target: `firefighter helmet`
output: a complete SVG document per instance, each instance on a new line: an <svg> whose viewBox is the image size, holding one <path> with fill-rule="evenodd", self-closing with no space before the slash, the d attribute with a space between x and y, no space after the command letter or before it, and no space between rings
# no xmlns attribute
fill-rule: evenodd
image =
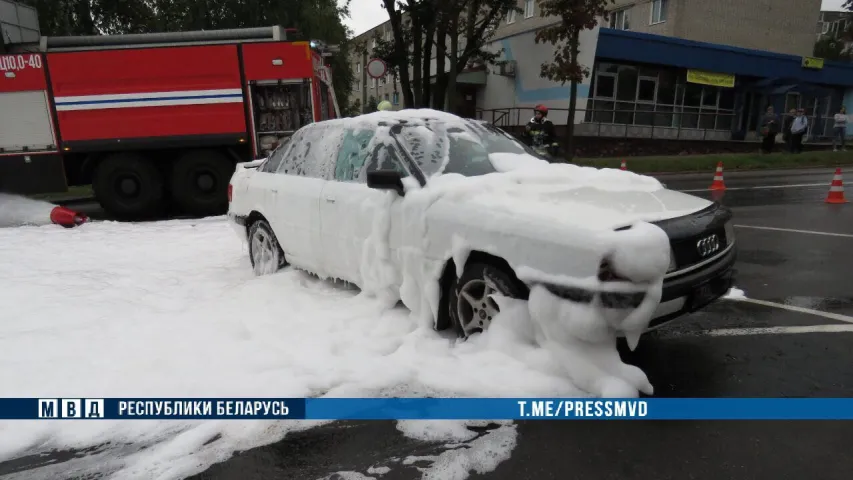
<svg viewBox="0 0 853 480"><path fill-rule="evenodd" d="M377 109L379 111L387 111L393 109L392 105L389 101L385 100L384 100L378 104Z"/></svg>

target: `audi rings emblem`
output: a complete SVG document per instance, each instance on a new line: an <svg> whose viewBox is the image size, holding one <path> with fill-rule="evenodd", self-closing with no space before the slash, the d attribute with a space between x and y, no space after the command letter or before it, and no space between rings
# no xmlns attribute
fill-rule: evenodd
<svg viewBox="0 0 853 480"><path fill-rule="evenodd" d="M714 234L707 237L703 238L697 242L697 250L701 257L706 257L716 252L720 249L721 245L718 236Z"/></svg>

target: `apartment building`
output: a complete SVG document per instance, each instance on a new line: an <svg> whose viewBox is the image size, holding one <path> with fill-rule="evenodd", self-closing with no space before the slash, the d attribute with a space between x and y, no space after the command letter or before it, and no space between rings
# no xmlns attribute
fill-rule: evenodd
<svg viewBox="0 0 853 480"><path fill-rule="evenodd" d="M814 26L820 15L821 0L622 0L616 0L609 15L608 27L731 46L802 56L810 55L815 41Z"/></svg>
<svg viewBox="0 0 853 480"><path fill-rule="evenodd" d="M670 50L666 42L694 43L693 47L681 49L678 57L667 58L667 68L676 68L678 98L685 102L685 93L696 93L687 86L686 69L704 69L728 75L741 71L732 66L730 71L711 68L719 62L716 58L727 48L748 49L754 53L742 54L742 58L780 54L791 56L785 61L800 63L800 57L811 55L815 39L815 26L820 17L820 0L713 0L615 0L614 5L600 24L605 44L598 41L599 29L584 32L581 63L594 72L578 89L578 109L586 109L587 100L604 96L602 87L596 87L602 65L612 69L613 54L608 46L618 44L620 49L637 56L637 50ZM535 31L558 21L551 17L542 17L537 0L517 0L520 11L511 13L502 20L488 48L499 51L507 62L503 67L493 66L475 81L463 86L471 88L462 93L481 112L515 110L516 121L526 121L527 109L538 103L556 106L569 104L569 85L552 82L539 76L540 66L553 58L553 46L534 43ZM363 74L363 59L353 58L354 66L362 80L352 93L353 99L397 100L398 106L402 104L399 86L388 79L373 80ZM634 96L636 101L642 103L642 96L648 94L639 86L653 88L656 99L660 88L658 74L644 73L655 77L654 81L641 78ZM368 50L375 32L390 37L390 26L387 22L357 37L368 42ZM564 112L553 111L555 122L562 123L568 121ZM730 130L728 125L715 123L715 128ZM620 89L627 84L620 81ZM761 77L758 71L753 76Z"/></svg>
<svg viewBox="0 0 853 480"><path fill-rule="evenodd" d="M399 80L390 74L378 79L372 78L368 75L365 69L367 62L374 57L373 51L376 47L376 34L387 40L391 40L393 35L390 22L387 21L370 30L359 35L352 40L355 42L364 43L367 50L366 55L354 54L351 60L355 77L352 92L350 92L350 103L357 101L363 106L369 103L371 98L375 99L377 103L387 99L396 108L402 108L402 95L399 91L400 85Z"/></svg>
<svg viewBox="0 0 853 480"><path fill-rule="evenodd" d="M843 33L848 30L850 23L853 19L850 12L842 11L821 11L818 18L817 27L815 34L815 42L826 37L837 38Z"/></svg>

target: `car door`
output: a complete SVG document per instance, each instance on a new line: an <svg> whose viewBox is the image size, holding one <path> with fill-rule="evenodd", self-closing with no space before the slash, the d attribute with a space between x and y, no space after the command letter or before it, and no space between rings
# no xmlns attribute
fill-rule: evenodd
<svg viewBox="0 0 853 480"><path fill-rule="evenodd" d="M333 175L337 155L343 136L343 130L338 127L318 123L305 128L299 143L293 146L279 169L279 174L286 179L279 191L276 213L282 223L287 223L293 238L286 240L293 247L288 261L294 265L322 276L332 276L326 269L325 251L321 240L320 197L327 182Z"/></svg>
<svg viewBox="0 0 853 480"><path fill-rule="evenodd" d="M289 145L274 150L268 159L260 165L257 169L242 186L245 191L234 192L237 198L246 195L249 199L246 205L246 213L256 211L262 214L270 223L277 237L288 238L287 225L276 220L273 214L276 210L277 194L280 188L281 179L277 173L286 156ZM283 250L288 251L287 245L281 244Z"/></svg>
<svg viewBox="0 0 853 480"><path fill-rule="evenodd" d="M324 250L330 253L326 256L328 269L334 276L357 284L361 283L361 266L363 261L376 262L369 250L365 253L365 244L375 230L379 236L387 235L388 230L381 227L390 218L382 218L388 214L388 192L368 188L366 180L367 172L381 168L395 168L407 176L407 172L399 160L399 154L389 144L370 145L375 131L348 129L345 133L341 148L338 154L333 178L327 183L323 191L321 204L322 240Z"/></svg>
<svg viewBox="0 0 853 480"><path fill-rule="evenodd" d="M278 171L278 176L283 180L278 183L274 216L291 238L279 239L281 245L289 245L290 251L285 251L289 263L322 276L328 275L325 269L324 250L321 241L320 196L334 166L339 143L338 138L342 136L336 128L321 124L314 124L304 128L300 137L291 141L292 145Z"/></svg>

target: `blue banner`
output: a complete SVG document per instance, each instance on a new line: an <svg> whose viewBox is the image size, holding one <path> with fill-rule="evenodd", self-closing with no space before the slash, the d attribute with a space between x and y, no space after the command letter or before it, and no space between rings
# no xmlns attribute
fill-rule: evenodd
<svg viewBox="0 0 853 480"><path fill-rule="evenodd" d="M329 420L401 420L405 419L508 420L572 420L597 419L660 420L853 420L853 398L726 398L706 399L698 398L600 399L542 398L279 398L0 398L0 420L41 419L91 420L104 419L163 419L167 420L232 419L283 420L292 419Z"/></svg>

